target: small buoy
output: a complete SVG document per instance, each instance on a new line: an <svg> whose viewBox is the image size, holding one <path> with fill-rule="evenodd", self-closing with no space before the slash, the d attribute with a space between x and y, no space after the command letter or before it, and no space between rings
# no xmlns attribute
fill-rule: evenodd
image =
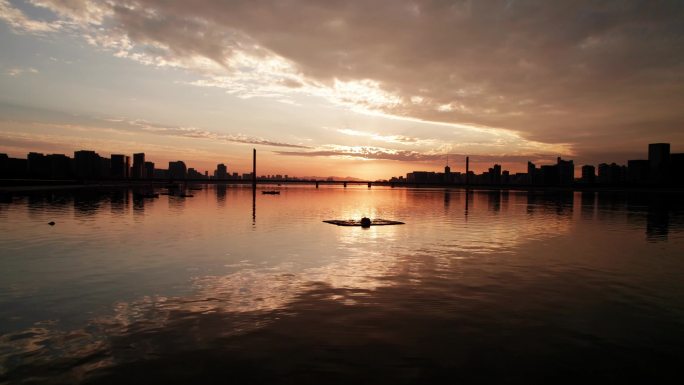
<svg viewBox="0 0 684 385"><path fill-rule="evenodd" d="M52 221L48 223L50 226L54 226L56 224L54 223L56 222Z"/></svg>
<svg viewBox="0 0 684 385"><path fill-rule="evenodd" d="M361 227L367 228L371 226L371 220L369 218L365 217L364 216L361 220Z"/></svg>

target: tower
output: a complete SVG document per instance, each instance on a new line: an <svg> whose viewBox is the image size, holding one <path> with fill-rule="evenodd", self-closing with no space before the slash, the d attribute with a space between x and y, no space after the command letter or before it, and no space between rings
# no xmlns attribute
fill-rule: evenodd
<svg viewBox="0 0 684 385"><path fill-rule="evenodd" d="M256 173L256 149L253 149L253 166L252 179L252 183L253 189L256 189L256 184L257 180Z"/></svg>
<svg viewBox="0 0 684 385"><path fill-rule="evenodd" d="M466 160L466 169L465 184L468 185L469 183L469 158L467 155Z"/></svg>

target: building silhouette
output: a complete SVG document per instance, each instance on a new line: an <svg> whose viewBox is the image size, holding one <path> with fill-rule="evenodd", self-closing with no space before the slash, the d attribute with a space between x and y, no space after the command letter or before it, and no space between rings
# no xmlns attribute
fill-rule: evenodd
<svg viewBox="0 0 684 385"><path fill-rule="evenodd" d="M640 184L649 182L650 168L650 162L647 160L628 160L627 169L627 175L626 179L628 183L635 184Z"/></svg>
<svg viewBox="0 0 684 385"><path fill-rule="evenodd" d="M648 157L650 168L650 178L652 183L662 183L666 181L670 155L670 143L654 143L648 145Z"/></svg>
<svg viewBox="0 0 684 385"><path fill-rule="evenodd" d="M117 154L111 154L111 174L112 178L117 179L125 179L129 178L130 174L130 157L125 155Z"/></svg>
<svg viewBox="0 0 684 385"><path fill-rule="evenodd" d="M594 184L596 179L595 168L593 165L584 165L581 169L581 174L582 172L581 179L582 183L587 184Z"/></svg>
<svg viewBox="0 0 684 385"><path fill-rule="evenodd" d="M48 159L42 153L30 152L27 156L27 173L29 178L41 179L45 179L50 177L50 168Z"/></svg>
<svg viewBox="0 0 684 385"><path fill-rule="evenodd" d="M169 175L167 176L171 179L186 179L187 173L187 169L185 163L182 161L176 161L174 162L169 162L168 171Z"/></svg>
<svg viewBox="0 0 684 385"><path fill-rule="evenodd" d="M655 187L684 186L684 153L670 153L670 143L654 143L648 145L648 159L633 159L622 165L615 163L601 163L596 168L592 165L584 165L581 169L581 178L574 180L574 161L557 157L555 163L538 166L528 160L526 172L512 174L499 164L495 164L482 174L477 174L470 170L469 157L465 159L466 173L453 172L447 155L444 172L426 171L412 171L403 176L390 178L390 182L418 184L451 185L538 186L571 186L576 184L584 186L651 186ZM0 179L73 179L88 180L107 179L124 180L129 178L142 179L209 179L209 173L187 168L183 161L169 162L169 169L156 169L154 162L145 161L145 153L134 153L132 168L130 156L112 153L111 158L102 157L92 150L74 151L74 158L61 154L45 154L30 151L24 159L10 157L6 154L0 154ZM218 164L212 178L219 180L252 180L252 173L229 173L226 164ZM298 180L287 175L261 175L260 180Z"/></svg>
<svg viewBox="0 0 684 385"><path fill-rule="evenodd" d="M145 173L145 153L137 153L133 155L133 165L131 171L131 178L136 179L142 179L146 178Z"/></svg>
<svg viewBox="0 0 684 385"><path fill-rule="evenodd" d="M189 168L187 169L187 173L186 175L188 179L204 179L204 175L193 168Z"/></svg>
<svg viewBox="0 0 684 385"><path fill-rule="evenodd" d="M672 184L679 186L684 186L684 153L674 153L670 155L670 172Z"/></svg>
<svg viewBox="0 0 684 385"><path fill-rule="evenodd" d="M49 179L68 179L73 177L72 166L72 159L67 156L63 154L53 154L45 156L47 160L49 169Z"/></svg>
<svg viewBox="0 0 684 385"><path fill-rule="evenodd" d="M571 160L564 160L559 157L557 158L558 178L558 185L565 186L569 186L573 184L574 180L574 162Z"/></svg>
<svg viewBox="0 0 684 385"><path fill-rule="evenodd" d="M218 164L216 169L214 172L214 179L216 179L223 180L228 179L228 174L227 167L226 165L221 163L222 164Z"/></svg>
<svg viewBox="0 0 684 385"><path fill-rule="evenodd" d="M144 177L147 179L154 178L155 163L154 162L146 161L144 164Z"/></svg>
<svg viewBox="0 0 684 385"><path fill-rule="evenodd" d="M81 179L94 179L102 177L102 165L101 158L95 151L82 150L74 152L74 177Z"/></svg>

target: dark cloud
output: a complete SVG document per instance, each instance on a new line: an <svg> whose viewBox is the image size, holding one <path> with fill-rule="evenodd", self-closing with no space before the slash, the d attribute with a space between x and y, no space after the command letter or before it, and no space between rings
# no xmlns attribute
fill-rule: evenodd
<svg viewBox="0 0 684 385"><path fill-rule="evenodd" d="M381 108L392 114L445 122L469 123L515 130L527 138L547 143L574 143L578 153L598 144L612 151L627 151L650 141L683 142L684 96L684 2L631 0L609 1L557 1L535 0L478 1L412 0L344 1L286 0L207 0L185 1L151 0L122 0L109 8L108 24L137 43L182 57L198 55L224 65L236 48L260 56L270 51L292 62L305 77L322 84L334 84L334 80L375 80L385 90L399 95L405 102ZM65 8L72 2L53 1L53 6Z"/></svg>

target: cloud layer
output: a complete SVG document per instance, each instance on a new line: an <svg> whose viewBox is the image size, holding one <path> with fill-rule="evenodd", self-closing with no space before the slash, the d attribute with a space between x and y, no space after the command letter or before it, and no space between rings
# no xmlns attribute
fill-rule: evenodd
<svg viewBox="0 0 684 385"><path fill-rule="evenodd" d="M187 138L204 139L229 142L234 143L259 145L273 147L280 147L306 149L311 147L302 145L274 141L242 134L222 134L194 127L169 126L150 122L138 119L134 120L120 119L107 119L108 122L115 123L127 128L139 129L149 133Z"/></svg>
<svg viewBox="0 0 684 385"><path fill-rule="evenodd" d="M115 53L151 65L191 68L203 76L194 85L220 87L244 97L263 96L282 97L291 93L308 93L361 110L414 119L514 130L526 139L549 144L572 143L577 154L597 152L601 148L618 153L642 148L648 141L684 142L684 15L684 3L675 1L471 1L384 0L376 1L250 0L207 0L185 1L153 0L90 1L86 0L31 0L32 5L53 10L59 21L32 20L4 0L0 1L3 18L16 30L45 33L67 26L79 26L90 43ZM400 146L412 139L380 133L376 135Z"/></svg>

